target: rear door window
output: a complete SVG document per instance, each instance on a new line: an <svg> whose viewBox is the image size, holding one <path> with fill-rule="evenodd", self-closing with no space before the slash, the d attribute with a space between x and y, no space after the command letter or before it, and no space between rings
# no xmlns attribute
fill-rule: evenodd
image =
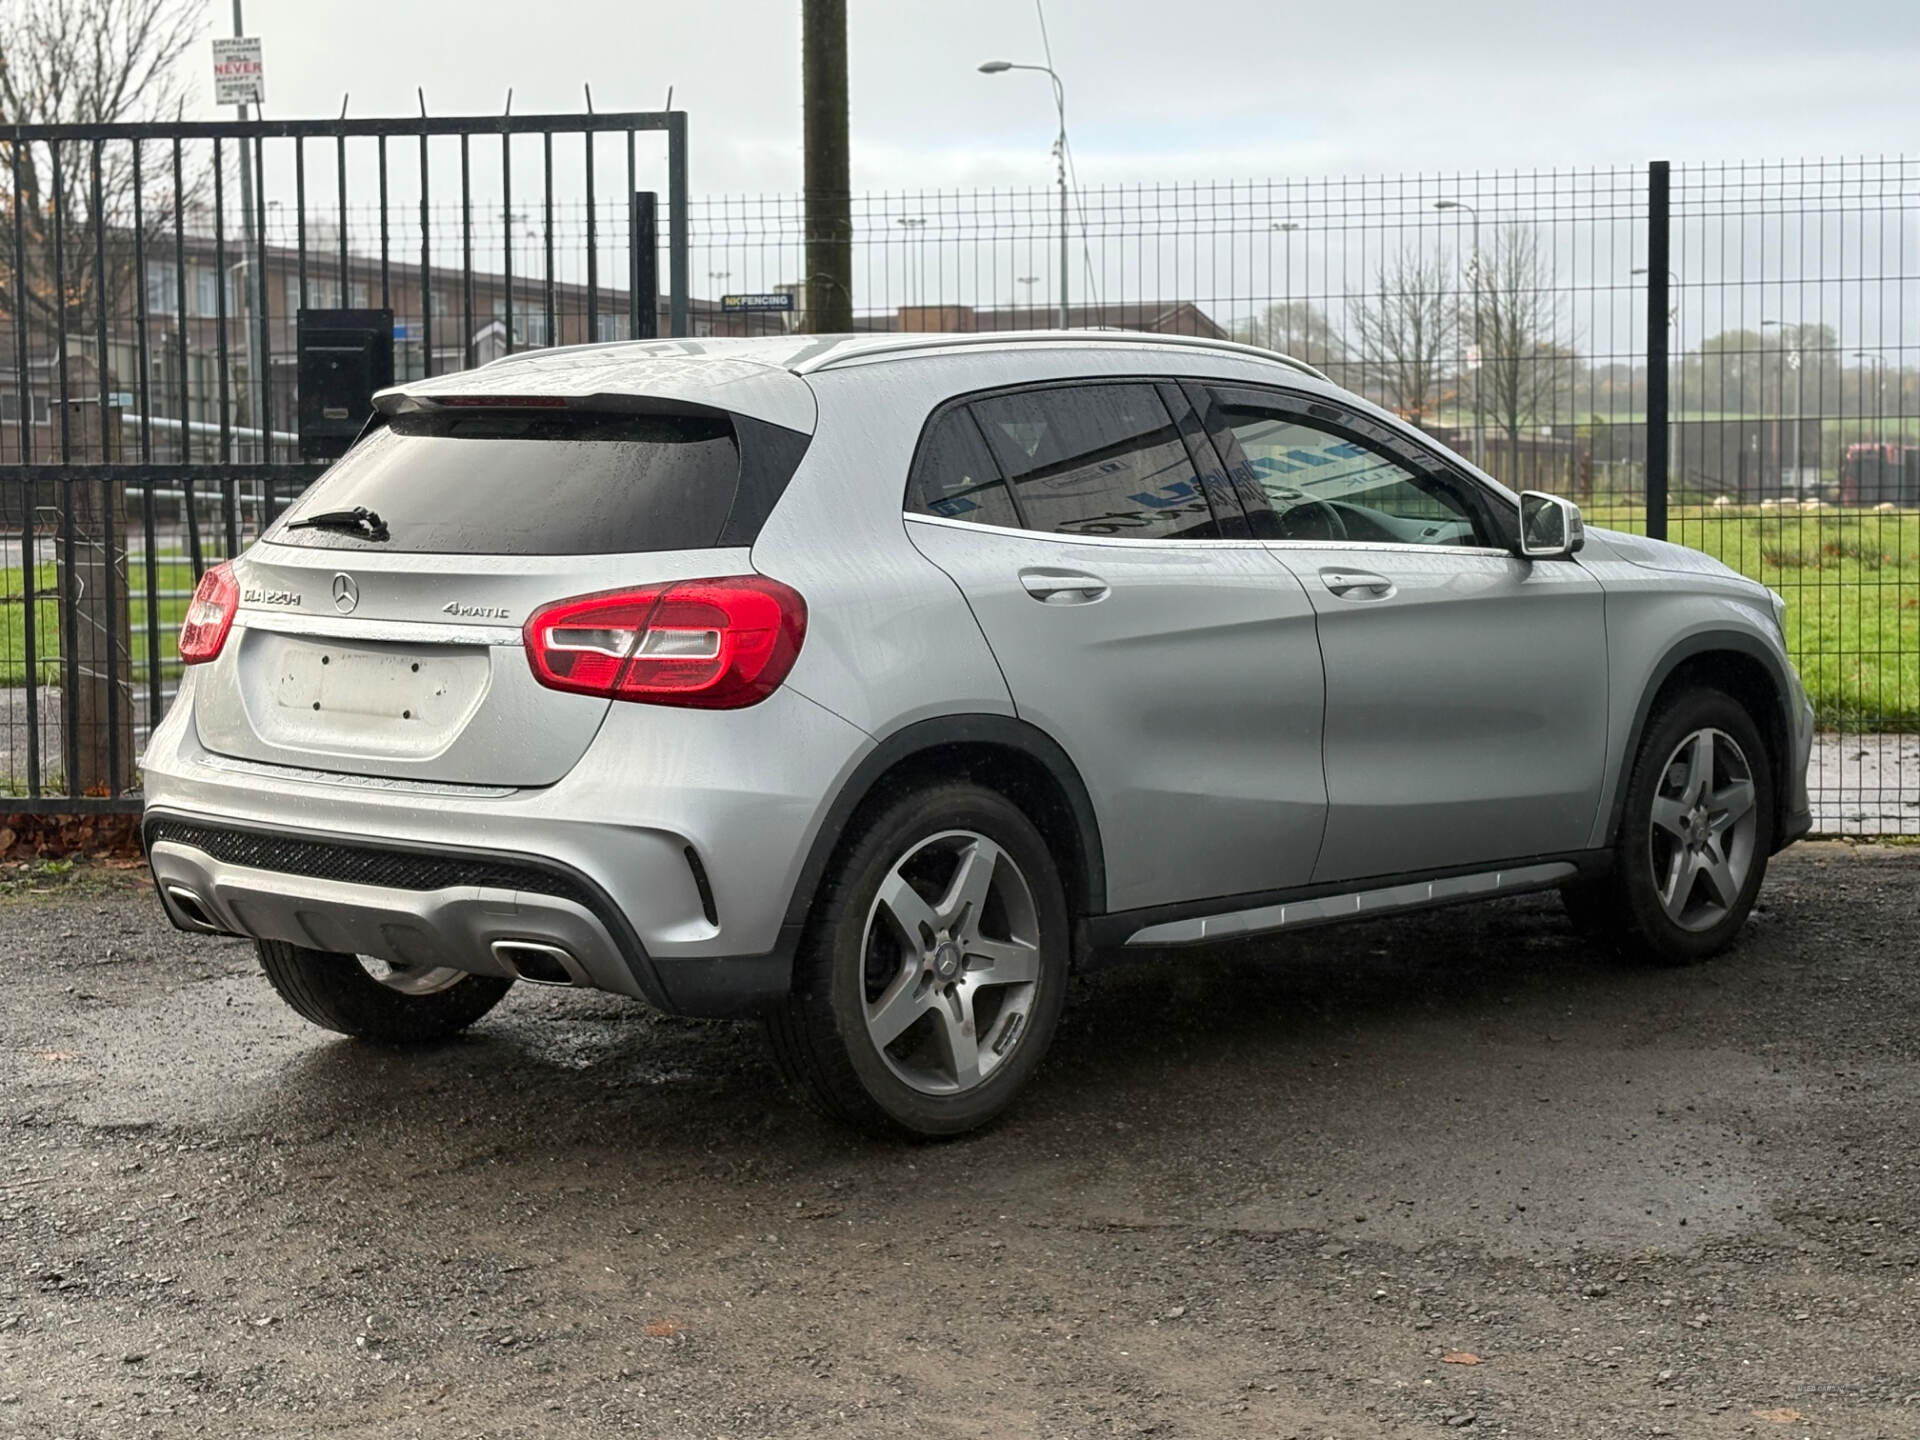
<svg viewBox="0 0 1920 1440"><path fill-rule="evenodd" d="M972 405L1026 528L1062 534L1155 539L1220 538L1220 532L1179 429L1154 385L1145 383L1067 385L990 396Z"/></svg>
<svg viewBox="0 0 1920 1440"><path fill-rule="evenodd" d="M610 554L709 548L720 542L739 487L741 456L734 424L726 415L632 415L561 411L402 414L359 443L308 489L269 534L272 540L305 546L412 553L528 555ZM305 516L363 506L377 513L391 532L385 543L329 529L286 527Z"/></svg>
<svg viewBox="0 0 1920 1440"><path fill-rule="evenodd" d="M908 508L918 513L994 526L1016 528L1020 523L997 465L986 446L972 415L964 407L951 409L934 421L916 458Z"/></svg>

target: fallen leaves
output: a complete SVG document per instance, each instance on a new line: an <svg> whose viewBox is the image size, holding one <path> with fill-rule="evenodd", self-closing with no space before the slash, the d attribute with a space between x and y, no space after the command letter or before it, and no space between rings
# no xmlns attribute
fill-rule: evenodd
<svg viewBox="0 0 1920 1440"><path fill-rule="evenodd" d="M1796 1410L1782 1407L1769 1409L1754 1409L1751 1413L1754 1418L1777 1424L1792 1424L1806 1421L1806 1417Z"/></svg>
<svg viewBox="0 0 1920 1440"><path fill-rule="evenodd" d="M655 1320L644 1323L643 1333L650 1338L669 1338L679 1333L680 1328L675 1322L668 1320Z"/></svg>
<svg viewBox="0 0 1920 1440"><path fill-rule="evenodd" d="M1470 1352L1452 1352L1441 1357L1441 1363L1468 1366L1477 1366L1484 1363L1482 1357Z"/></svg>
<svg viewBox="0 0 1920 1440"><path fill-rule="evenodd" d="M23 861L84 854L103 859L137 860L142 856L138 814L107 814L73 815L18 813L0 816L0 858Z"/></svg>

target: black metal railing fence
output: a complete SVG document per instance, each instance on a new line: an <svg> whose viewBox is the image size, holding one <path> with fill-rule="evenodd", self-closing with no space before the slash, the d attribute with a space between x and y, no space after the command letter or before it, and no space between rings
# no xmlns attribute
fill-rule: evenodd
<svg viewBox="0 0 1920 1440"><path fill-rule="evenodd" d="M1053 189L854 195L852 261L856 328L913 331L1109 326L1212 336L1283 349L1411 420L1511 485L1570 494L1597 524L1665 536L1708 552L1788 597L1791 646L1820 716L1811 788L1822 833L1920 833L1920 208L1920 161L1871 159L1079 188L1069 194L1065 228ZM738 334L805 326L805 315L732 310L720 297L802 292L806 221L799 196L669 197L661 208L678 305L643 305L631 277L656 268L652 244L633 245L635 193L649 188L630 133L585 164L556 163L554 137L526 123L482 173L480 136L348 137L375 158L359 162L337 136L259 178L233 306L195 255L220 252L235 198L217 163L196 192L189 151L161 223L132 226L148 265L157 240L166 265L131 288L103 266L104 328L82 284L72 304L8 346L29 385L0 383L0 457L0 537L15 554L0 563L0 781L27 806L133 805L133 748L170 695L173 629L197 571L242 546L299 487L286 362L298 306L392 302L401 373L468 367L514 348L648 333ZM85 613L65 617L89 547L111 527L125 556L108 567L128 610L92 628L117 629L125 707L95 699L74 718L92 671ZM137 385L94 375L64 338L84 329L101 355L127 332L145 361ZM40 264L60 272L82 241L111 250L117 227L51 226ZM103 781L72 736L111 727L119 744ZM441 181L437 145L461 178ZM421 184L398 177L402 148Z"/></svg>

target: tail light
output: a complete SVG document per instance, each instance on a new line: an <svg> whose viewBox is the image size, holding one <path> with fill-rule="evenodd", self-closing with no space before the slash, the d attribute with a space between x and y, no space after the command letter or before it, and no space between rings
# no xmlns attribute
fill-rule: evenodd
<svg viewBox="0 0 1920 1440"><path fill-rule="evenodd" d="M231 562L222 562L204 572L194 592L183 622L178 643L179 658L187 665L212 661L219 655L228 636L239 601L238 587L233 577Z"/></svg>
<svg viewBox="0 0 1920 1440"><path fill-rule="evenodd" d="M799 593L780 582L757 576L685 581L573 598L544 606L527 620L523 632L529 663L537 680L549 688L628 701L716 709L742 708L759 702L781 685L797 658L806 628L806 603Z"/></svg>

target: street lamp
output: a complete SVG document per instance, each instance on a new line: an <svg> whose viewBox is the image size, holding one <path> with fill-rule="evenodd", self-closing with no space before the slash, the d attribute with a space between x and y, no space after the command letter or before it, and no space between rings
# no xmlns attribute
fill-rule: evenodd
<svg viewBox="0 0 1920 1440"><path fill-rule="evenodd" d="M1797 344L1786 356L1785 365L1794 371L1796 379L1796 396L1793 429L1793 484L1796 495L1804 488L1803 475L1803 454L1801 444L1801 417L1804 410L1804 370L1802 353ZM1762 319L1761 328L1779 328L1784 342L1786 330L1785 322L1777 319ZM1784 399L1784 376L1781 382L1782 399ZM1816 464L1816 487L1818 475L1818 464Z"/></svg>
<svg viewBox="0 0 1920 1440"><path fill-rule="evenodd" d="M1675 331L1674 345L1682 352L1682 359L1684 364L1684 346L1683 333L1680 322L1680 312L1679 303L1677 299L1669 307L1668 316L1670 325ZM1650 272L1648 267L1635 267L1629 273L1635 277L1647 276ZM1681 283L1678 273L1668 268L1666 273L1672 285L1677 286Z"/></svg>
<svg viewBox="0 0 1920 1440"><path fill-rule="evenodd" d="M1881 499L1885 499L1885 471L1888 458L1884 438L1884 356L1876 352L1857 350L1852 352L1853 358L1874 362L1876 378L1875 405L1874 451L1876 459L1876 492Z"/></svg>
<svg viewBox="0 0 1920 1440"><path fill-rule="evenodd" d="M1058 74L1050 66L1015 63L1003 60L991 60L978 65L979 73L998 74L1016 70L1044 73L1050 78L1055 96L1059 127L1054 147L1060 196L1060 291L1058 301L1058 328L1068 329L1068 284L1070 271L1068 221L1067 137L1064 104L1064 86Z"/></svg>
<svg viewBox="0 0 1920 1440"><path fill-rule="evenodd" d="M910 303L917 306L921 303L920 286L917 282L916 271L914 252L910 249L906 252L907 268L907 290L910 297ZM910 236L922 231L927 223L926 218L922 216L896 216L896 224L902 227Z"/></svg>
<svg viewBox="0 0 1920 1440"><path fill-rule="evenodd" d="M1471 358L1475 367L1473 394L1474 464L1484 469L1484 431L1478 370L1482 362L1481 350L1481 261L1478 211L1474 206L1456 199L1437 199L1432 207L1437 211L1466 210L1472 217L1472 259L1470 267L1473 287L1473 354ZM1517 454L1512 461L1517 466Z"/></svg>

